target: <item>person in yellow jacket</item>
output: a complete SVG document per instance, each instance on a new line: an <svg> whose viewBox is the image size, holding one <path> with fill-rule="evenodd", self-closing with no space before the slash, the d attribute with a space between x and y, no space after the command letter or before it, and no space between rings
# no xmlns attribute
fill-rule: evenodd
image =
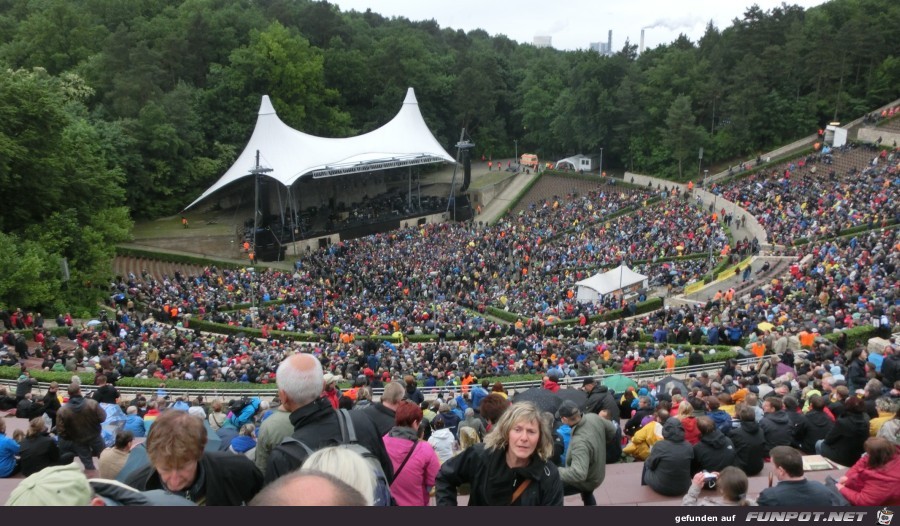
<svg viewBox="0 0 900 526"><path fill-rule="evenodd" d="M889 397L883 397L876 399L875 404L879 417L870 419L870 436L875 437L886 422L894 418L897 412L898 404L894 403Z"/></svg>
<svg viewBox="0 0 900 526"><path fill-rule="evenodd" d="M664 409L659 409L653 419L636 432L630 443L623 449L623 453L633 457L638 461L644 461L649 457L651 448L658 441L663 440L662 431L664 423L669 417L668 411Z"/></svg>

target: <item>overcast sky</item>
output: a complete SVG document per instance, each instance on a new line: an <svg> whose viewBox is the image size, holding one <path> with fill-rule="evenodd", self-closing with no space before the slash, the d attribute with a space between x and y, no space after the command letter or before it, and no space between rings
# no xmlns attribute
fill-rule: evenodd
<svg viewBox="0 0 900 526"><path fill-rule="evenodd" d="M720 30L730 25L733 18L741 18L746 7L755 3L750 0L455 0L331 0L344 11L355 10L363 12L368 8L386 17L402 16L412 20L435 20L440 26L468 31L479 28L492 35L503 34L521 43L532 43L535 36L551 36L553 48L568 50L588 48L590 42L606 42L609 29L613 30L612 48L615 52L622 48L627 37L632 44L639 44L641 28L646 28L645 41L647 49L672 41L682 32L695 42L702 36L707 22L711 20ZM757 4L765 11L782 4L782 0L757 0ZM796 0L788 2L807 8L824 3L824 0Z"/></svg>

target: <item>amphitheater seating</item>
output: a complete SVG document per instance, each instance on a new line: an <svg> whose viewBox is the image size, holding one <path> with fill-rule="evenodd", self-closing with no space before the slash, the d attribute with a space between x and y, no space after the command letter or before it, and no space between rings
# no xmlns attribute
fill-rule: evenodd
<svg viewBox="0 0 900 526"><path fill-rule="evenodd" d="M514 215L529 209L530 205L539 203L545 200L552 202L556 198L563 199L567 195L574 193L585 195L590 191L602 188L611 191L632 193L633 189L604 184L600 178L593 180L560 176L545 175L541 177L517 205L507 215Z"/></svg>

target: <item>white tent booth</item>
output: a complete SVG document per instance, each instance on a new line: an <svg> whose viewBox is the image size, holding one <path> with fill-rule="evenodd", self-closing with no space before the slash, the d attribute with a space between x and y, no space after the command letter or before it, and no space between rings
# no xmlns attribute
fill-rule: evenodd
<svg viewBox="0 0 900 526"><path fill-rule="evenodd" d="M623 264L616 268L590 277L576 283L577 289L576 300L581 303L588 303L602 300L604 296L615 293L616 295L633 293L648 287L648 277L633 271Z"/></svg>
<svg viewBox="0 0 900 526"><path fill-rule="evenodd" d="M601 156L593 155L589 155L579 154L574 156L559 160L554 165L555 169L570 169L576 171L590 172L598 167L602 167L599 161Z"/></svg>
<svg viewBox="0 0 900 526"><path fill-rule="evenodd" d="M278 117L268 95L262 97L256 125L247 146L225 174L185 208L190 208L217 191L239 180L253 176L261 152L263 165L268 176L287 189L301 179L319 179L366 172L388 167L405 167L435 163L454 163L455 159L443 149L423 119L413 88L409 87L400 110L393 119L376 130L357 136L342 138L327 138L310 135L291 128Z"/></svg>
<svg viewBox="0 0 900 526"><path fill-rule="evenodd" d="M402 225L442 221L445 217L447 197L431 195L423 196L418 171L420 167L456 162L435 137L423 117L413 89L408 88L401 107L392 119L377 129L353 137L333 138L314 136L292 128L279 118L269 96L262 96L255 127L247 145L229 169L186 208L190 208L218 193L219 202L213 204L223 209L231 207L239 208L245 195L243 182L249 179L254 182L252 227L253 245L263 262L282 257L271 258L262 246L284 251L286 247L309 249L375 232L398 228ZM380 197L383 211L366 208ZM264 236L258 247L257 233ZM228 187L227 196L220 191Z"/></svg>

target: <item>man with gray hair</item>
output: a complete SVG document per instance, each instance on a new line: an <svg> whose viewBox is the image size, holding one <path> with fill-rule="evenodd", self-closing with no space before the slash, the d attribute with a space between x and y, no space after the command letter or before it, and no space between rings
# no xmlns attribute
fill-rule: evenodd
<svg viewBox="0 0 900 526"><path fill-rule="evenodd" d="M404 385L398 382L390 382L385 387L380 402L369 405L362 410L373 422L380 436L387 434L394 425L395 421L395 412L399 403L404 397L406 393Z"/></svg>
<svg viewBox="0 0 900 526"><path fill-rule="evenodd" d="M328 399L321 395L324 388L324 376L321 362L310 353L296 353L282 361L276 372L278 395L286 411L290 413L289 419L295 430L291 437L271 451L265 470L265 484L269 483L301 466L309 454L304 445L313 450L344 443L342 427L343 423ZM374 423L361 411L348 411L348 417L356 436L356 442L364 447L377 458L389 482L393 479L393 466Z"/></svg>
<svg viewBox="0 0 900 526"><path fill-rule="evenodd" d="M486 430L483 422L480 418L476 416L473 408L470 407L465 410L465 419L458 424L458 431L465 427L469 427L475 430L479 438L483 439L486 433Z"/></svg>

